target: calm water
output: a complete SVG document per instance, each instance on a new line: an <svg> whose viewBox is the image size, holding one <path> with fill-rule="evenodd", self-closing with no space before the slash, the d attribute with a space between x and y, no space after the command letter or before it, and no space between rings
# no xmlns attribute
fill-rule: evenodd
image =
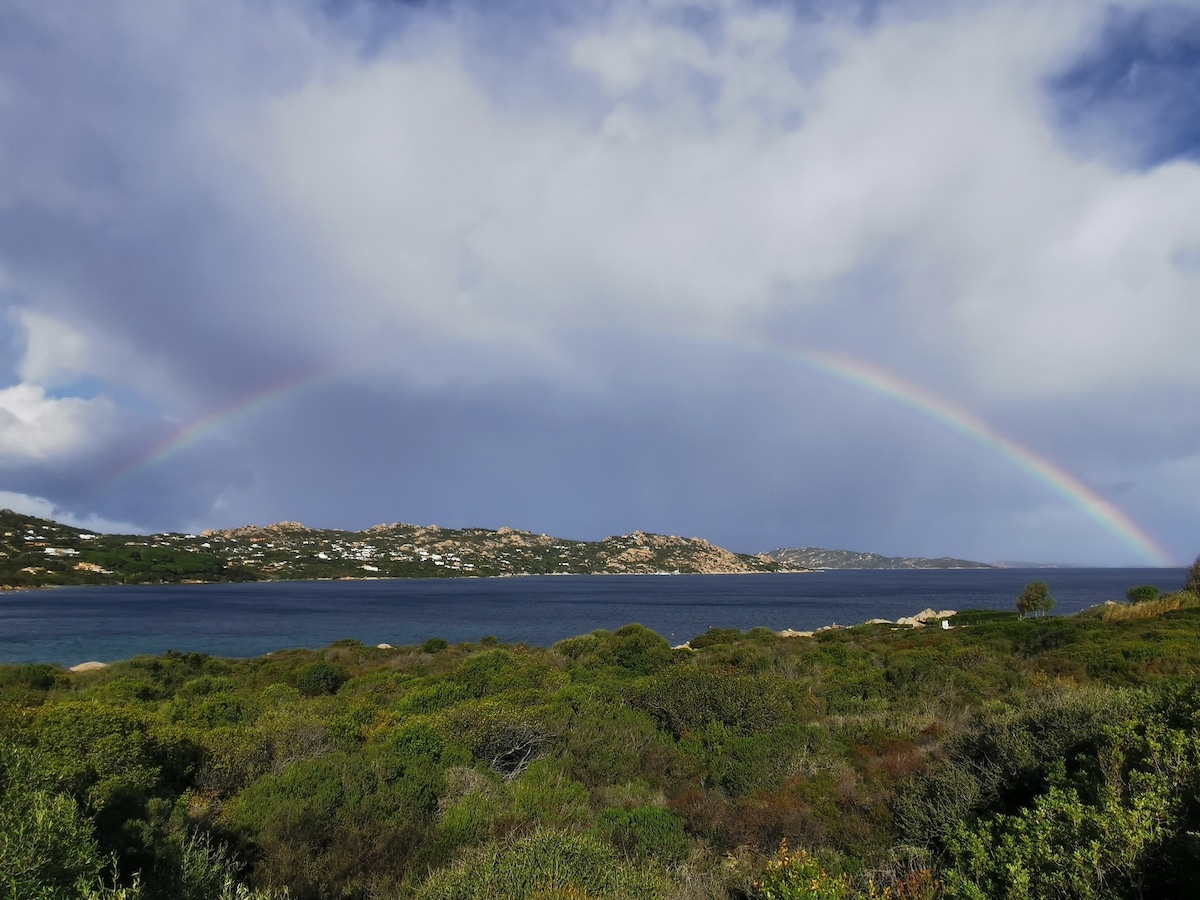
<svg viewBox="0 0 1200 900"><path fill-rule="evenodd" d="M282 582L255 584L68 588L0 594L0 662L54 662L69 665L88 660L111 661L174 649L230 657L253 656L288 647L320 647L345 637L369 643L414 644L436 635L453 642L474 641L486 635L543 646L573 635L640 622L678 643L713 626L808 630L831 623L851 624L874 618L894 619L926 609L1012 609L1022 587L1032 580L1046 580L1058 602L1056 613L1071 613L1108 599L1120 599L1131 585L1150 583L1171 591L1184 585L1186 569L1106 569L877 571L836 571L808 574L720 576L583 576L480 579Z"/></svg>

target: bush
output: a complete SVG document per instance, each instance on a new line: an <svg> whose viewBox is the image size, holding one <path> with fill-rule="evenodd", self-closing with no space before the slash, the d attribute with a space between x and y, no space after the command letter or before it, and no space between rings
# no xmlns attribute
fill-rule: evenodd
<svg viewBox="0 0 1200 900"><path fill-rule="evenodd" d="M1126 596L1130 603L1141 603L1155 600L1160 596L1161 592L1157 586L1145 584L1128 588Z"/></svg>
<svg viewBox="0 0 1200 900"><path fill-rule="evenodd" d="M545 755L559 738L556 711L546 707L521 707L498 700L489 699L462 704L447 714L446 723L454 740L458 745L467 747L476 759L486 764L495 772L508 779L516 778L533 762Z"/></svg>
<svg viewBox="0 0 1200 900"><path fill-rule="evenodd" d="M27 664L23 665L0 666L0 688L9 688L15 686L20 686L39 691L47 691L51 689L61 680L65 680L65 676L57 667L47 664Z"/></svg>
<svg viewBox="0 0 1200 900"><path fill-rule="evenodd" d="M690 843L685 833L682 819L672 811L656 806L643 806L634 809L614 808L605 809L598 817L596 830L599 835L622 851L626 858L633 860L654 859L662 863L675 863L687 857L690 847Z"/></svg>
<svg viewBox="0 0 1200 900"><path fill-rule="evenodd" d="M691 639L688 644L694 651L709 647L732 644L743 638L741 632L735 628L723 629L711 626L706 632Z"/></svg>
<svg viewBox="0 0 1200 900"><path fill-rule="evenodd" d="M669 643L653 631L637 623L620 628L608 638L606 651L602 655L611 664L638 675L650 674L670 664L673 657Z"/></svg>
<svg viewBox="0 0 1200 900"><path fill-rule="evenodd" d="M97 882L106 867L94 837L92 827L69 796L39 790L28 791L9 784L0 798L0 895L16 898L38 898L42 900L70 900L78 896L78 884Z"/></svg>
<svg viewBox="0 0 1200 900"><path fill-rule="evenodd" d="M1133 711L1132 717L1106 730L1098 746L1083 755L1066 754L1052 765L1048 789L1012 812L1002 811L957 825L948 844L954 865L945 874L950 896L969 899L1004 897L1020 900L1050 897L1107 898L1193 895L1194 887L1177 883L1180 871L1195 871L1197 856L1195 843L1197 786L1200 773L1200 740L1196 735L1196 689L1168 690L1157 700ZM1175 880L1174 891L1146 884L1151 873Z"/></svg>
<svg viewBox="0 0 1200 900"><path fill-rule="evenodd" d="M672 669L656 679L632 698L634 706L647 712L677 739L686 733L703 731L712 723L720 723L736 734L750 734L768 730L779 724L788 713L788 702L776 683L764 678L748 676L725 676L692 666L680 666Z"/></svg>
<svg viewBox="0 0 1200 900"><path fill-rule="evenodd" d="M425 641L422 647L422 651L429 654L437 653L445 649L449 646L448 641L439 637L434 637Z"/></svg>
<svg viewBox="0 0 1200 900"><path fill-rule="evenodd" d="M844 874L834 875L827 872L814 855L804 850L790 851L784 838L776 856L769 860L765 868L753 882L753 896L758 900L840 900L849 896L851 886L850 879Z"/></svg>
<svg viewBox="0 0 1200 900"><path fill-rule="evenodd" d="M602 636L608 633L604 631L598 631L593 633L565 639L553 645L555 651L573 660L579 661L584 657L597 651L602 645Z"/></svg>
<svg viewBox="0 0 1200 900"><path fill-rule="evenodd" d="M565 827L582 825L590 819L590 793L585 786L565 775L556 764L546 760L539 760L528 767L522 776L510 784L513 811L519 817L544 827Z"/></svg>
<svg viewBox="0 0 1200 900"><path fill-rule="evenodd" d="M893 803L899 833L909 842L934 847L943 843L957 824L993 810L1008 810L1026 805L1047 787L1054 761L1092 754L1107 729L1119 723L1135 706L1135 696L1120 691L1090 689L1048 695L1024 710L1006 707L979 717L970 730L950 743L946 757L904 787Z"/></svg>
<svg viewBox="0 0 1200 900"><path fill-rule="evenodd" d="M663 895L662 880L650 873L623 863L612 848L591 836L555 831L539 831L529 837L511 842L493 843L468 854L456 864L433 874L416 893L417 900L528 900L549 896L570 896L619 900L652 900Z"/></svg>
<svg viewBox="0 0 1200 900"><path fill-rule="evenodd" d="M325 694L335 694L346 679L339 669L329 662L321 661L311 664L301 669L296 678L296 687L307 695L314 696Z"/></svg>

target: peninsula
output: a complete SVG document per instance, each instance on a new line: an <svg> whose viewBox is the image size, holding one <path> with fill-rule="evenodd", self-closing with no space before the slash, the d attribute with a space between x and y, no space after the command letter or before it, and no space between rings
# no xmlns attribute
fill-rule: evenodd
<svg viewBox="0 0 1200 900"><path fill-rule="evenodd" d="M982 569L995 567L985 563L949 557L930 558L918 557L890 557L874 553L843 550L831 550L813 547L781 548L765 553L766 557L796 568L809 569Z"/></svg>
<svg viewBox="0 0 1200 900"><path fill-rule="evenodd" d="M109 535L4 510L0 512L0 584L8 588L70 585L411 577L451 577L566 574L739 574L800 571L804 568L762 555L732 553L705 540L636 532L594 541L571 540L507 528L454 529L400 523L376 526L361 532L309 528L293 522L190 534Z"/></svg>

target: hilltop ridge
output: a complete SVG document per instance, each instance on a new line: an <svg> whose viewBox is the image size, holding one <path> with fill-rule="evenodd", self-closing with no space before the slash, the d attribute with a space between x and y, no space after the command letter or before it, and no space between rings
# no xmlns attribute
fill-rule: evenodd
<svg viewBox="0 0 1200 900"><path fill-rule="evenodd" d="M796 566L761 555L733 553L706 540L641 532L607 537L599 541L576 541L504 527L455 529L400 523L376 525L363 531L312 528L290 521L189 534L107 535L6 510L0 511L0 586L29 587L49 585L245 581L350 578L490 576L542 574L740 574L797 570Z"/></svg>
<svg viewBox="0 0 1200 900"><path fill-rule="evenodd" d="M932 558L889 557L874 553L843 550L831 550L813 547L781 548L765 553L767 557L792 566L809 569L938 569L961 568L995 568L985 563L948 557Z"/></svg>

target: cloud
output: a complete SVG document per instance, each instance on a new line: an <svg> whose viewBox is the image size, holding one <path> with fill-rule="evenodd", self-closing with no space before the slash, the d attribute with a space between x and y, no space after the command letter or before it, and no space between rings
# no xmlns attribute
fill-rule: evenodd
<svg viewBox="0 0 1200 900"><path fill-rule="evenodd" d="M103 400L88 401L75 398L58 399L47 396L43 389L36 385L22 384L0 390L0 460L35 460L75 456L86 450L87 444L97 432L105 429L112 406Z"/></svg>
<svg viewBox="0 0 1200 900"><path fill-rule="evenodd" d="M1044 114L1044 80L1077 45L1086 15L1003 5L858 30L836 21L828 26L818 74L790 66L802 24L777 10L732 5L716 14L718 25L706 41L671 19L614 14L580 35L568 34L570 76L593 76L599 93L581 108L575 91L564 106L510 104L476 79L461 60L476 49L443 35L428 53L406 47L367 62L348 54L325 66L320 77L268 103L257 122L238 129L236 155L257 173L278 206L303 224L338 279L352 287L339 313L354 325L424 336L496 337L522 349L554 327L612 326L757 334L773 313L823 300L831 283L869 265L891 271L921 352L947 357L982 389L1003 396L1072 393L1133 378L1190 378L1184 337L1197 323L1195 270L1176 264L1200 248L1200 228L1191 212L1200 196L1200 171L1188 164L1135 173L1079 161Z"/></svg>
<svg viewBox="0 0 1200 900"><path fill-rule="evenodd" d="M23 358L18 367L19 374L25 381L45 385L65 380L69 382L77 374L88 370L90 366L87 337L84 333L70 326L35 311L26 309L17 311L16 316L26 335L26 345Z"/></svg>
<svg viewBox="0 0 1200 900"><path fill-rule="evenodd" d="M971 410L1162 526L1175 553L1190 554L1180 522L1196 522L1168 500L1198 451L1197 422L1179 403L1200 388L1191 336L1200 332L1200 168L1194 160L1190 13L1156 4L1006 3L767 4L736 1L537 5L243 2L116 2L55 16L44 4L16 0L0 16L0 302L19 331L2 435L13 487L75 511L146 524L238 524L246 518L327 518L351 526L411 516L451 524L509 524L583 536L650 526L719 538L740 548L830 540L860 549L1022 557L1049 543L1054 559L1125 557L1068 507L918 418L764 356L757 348L822 347L870 360ZM253 416L230 413L269 393L279 398ZM203 440L179 441L195 421L211 423ZM1162 440L1129 440L1150 427Z"/></svg>
<svg viewBox="0 0 1200 900"><path fill-rule="evenodd" d="M137 527L127 523L115 522L92 516L80 519L68 510L61 509L49 500L8 491L0 491L0 508L9 509L22 514L47 519L52 519L74 527L110 534L124 534L137 533Z"/></svg>

